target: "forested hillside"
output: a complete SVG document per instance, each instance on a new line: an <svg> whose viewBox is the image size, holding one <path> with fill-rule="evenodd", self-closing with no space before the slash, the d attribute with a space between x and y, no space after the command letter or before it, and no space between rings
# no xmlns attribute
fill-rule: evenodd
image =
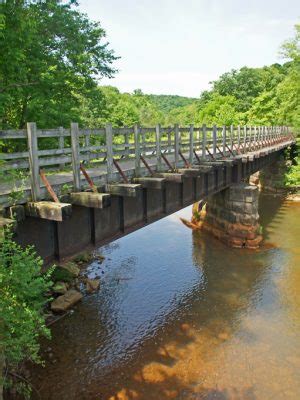
<svg viewBox="0 0 300 400"><path fill-rule="evenodd" d="M283 124L300 128L300 52L299 47L300 25L296 26L295 37L282 45L281 52L285 62L259 68L244 67L240 69L226 72L217 80L211 83L211 89L200 94L198 99L169 95L144 94L139 88L132 93L122 93L114 86L101 86L101 77L112 77L118 73L113 66L117 57L105 39L105 33L100 24L90 21L87 16L79 12L77 6L73 1L61 3L54 0L43 2L16 2L9 0L0 6L0 129L23 128L27 121L35 121L39 127L69 126L71 121L78 121L81 125L93 127L110 122L116 126L139 124L152 126L158 123L165 125L177 123L184 125L193 123L198 124Z"/></svg>

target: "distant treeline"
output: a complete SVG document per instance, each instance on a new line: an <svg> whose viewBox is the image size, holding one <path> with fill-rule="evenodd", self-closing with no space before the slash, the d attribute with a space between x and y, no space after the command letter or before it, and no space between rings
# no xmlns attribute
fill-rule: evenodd
<svg viewBox="0 0 300 400"><path fill-rule="evenodd" d="M118 58L105 40L105 33L99 23L92 22L86 15L80 13L75 1L63 2L52 0L45 2L17 2L8 0L0 5L0 129L23 128L28 121L35 121L40 128L48 127L69 126L71 121L76 121L82 126L95 127L110 122L116 126L131 126L137 123L147 126L153 126L158 123L168 126L177 123L182 125L203 123L223 125L238 124L283 124L300 128L300 52L299 47L300 25L296 26L295 37L282 45L281 52L287 62L259 68L251 68L245 67L225 73L217 80L211 83L211 90L205 91L196 98L167 95L143 94L139 88L131 94L120 92L117 88L110 86L99 86L102 77L113 77L117 72L113 67L114 61Z"/></svg>

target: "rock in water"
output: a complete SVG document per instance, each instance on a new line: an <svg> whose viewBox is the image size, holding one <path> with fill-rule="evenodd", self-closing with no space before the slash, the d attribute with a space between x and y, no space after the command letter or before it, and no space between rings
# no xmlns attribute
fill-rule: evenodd
<svg viewBox="0 0 300 400"><path fill-rule="evenodd" d="M93 293L99 289L100 285L100 280L98 279L86 279L86 289L88 293Z"/></svg>
<svg viewBox="0 0 300 400"><path fill-rule="evenodd" d="M68 289L66 284L67 283L63 282L60 281L55 283L52 289L54 293L60 294L64 294L66 293Z"/></svg>
<svg viewBox="0 0 300 400"><path fill-rule="evenodd" d="M79 301L80 301L83 297L81 293L73 289L69 289L64 295L60 296L54 300L51 304L51 310L55 312L63 312L67 310L73 306Z"/></svg>

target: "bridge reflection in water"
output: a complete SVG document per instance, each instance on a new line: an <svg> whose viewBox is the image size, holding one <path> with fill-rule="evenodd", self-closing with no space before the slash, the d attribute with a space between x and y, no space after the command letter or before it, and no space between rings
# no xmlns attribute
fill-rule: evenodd
<svg viewBox="0 0 300 400"><path fill-rule="evenodd" d="M299 314L300 296L300 257L296 250L299 234L300 208L268 198L262 200L260 213L266 236L274 245L267 245L259 251L235 250L227 248L216 240L200 232L193 232L181 224L176 214L117 241L99 250L107 257L104 263L89 265L88 272L91 277L100 273L103 277L100 292L84 299L73 314L53 326L53 342L44 343L46 367L34 370L34 384L40 391L42 400L62 399L139 399L143 400L188 399L238 399L265 400L270 398L295 400L300 398L299 376L300 366L300 318ZM191 214L190 207L179 214L187 217ZM272 215L269 211L270 202L278 210Z"/></svg>

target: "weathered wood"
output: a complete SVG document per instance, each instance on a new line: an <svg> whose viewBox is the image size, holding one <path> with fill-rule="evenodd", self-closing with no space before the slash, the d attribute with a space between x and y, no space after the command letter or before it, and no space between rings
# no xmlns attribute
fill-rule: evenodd
<svg viewBox="0 0 300 400"><path fill-rule="evenodd" d="M115 195L125 197L136 197L138 191L143 187L139 184L107 184L106 187L106 191L112 195Z"/></svg>
<svg viewBox="0 0 300 400"><path fill-rule="evenodd" d="M135 175L138 177L140 174L141 169L140 158L141 154L140 143L140 130L137 124L134 127L134 135L135 153Z"/></svg>
<svg viewBox="0 0 300 400"><path fill-rule="evenodd" d="M194 161L194 126L192 125L190 125L189 132L189 163L192 165Z"/></svg>
<svg viewBox="0 0 300 400"><path fill-rule="evenodd" d="M102 209L110 206L111 204L111 198L110 194L106 193L84 192L75 192L70 194L70 203L76 205L85 207L92 208Z"/></svg>
<svg viewBox="0 0 300 400"><path fill-rule="evenodd" d="M63 131L63 127L59 127L59 134L60 132L59 141L59 150L61 150L63 155L64 147L64 140ZM65 165L65 163L61 163L59 166L60 169L64 169Z"/></svg>
<svg viewBox="0 0 300 400"><path fill-rule="evenodd" d="M206 159L206 155L207 139L207 128L205 124L203 124L202 129L202 159L204 160Z"/></svg>
<svg viewBox="0 0 300 400"><path fill-rule="evenodd" d="M133 181L134 183L141 184L143 188L150 189L160 189L160 190L164 188L166 179L165 178L151 177L141 177L139 178L134 178Z"/></svg>
<svg viewBox="0 0 300 400"><path fill-rule="evenodd" d="M230 152L233 153L233 149L234 133L234 125L231 125L230 128L230 142L229 144Z"/></svg>
<svg viewBox="0 0 300 400"><path fill-rule="evenodd" d="M199 168L181 168L177 170L179 173L184 175L185 176L192 177L196 177L200 175L201 174L201 170L200 172Z"/></svg>
<svg viewBox="0 0 300 400"><path fill-rule="evenodd" d="M156 154L157 166L156 168L158 172L161 171L162 167L161 147L161 127L159 123L156 127Z"/></svg>
<svg viewBox="0 0 300 400"><path fill-rule="evenodd" d="M72 213L72 205L65 203L58 203L47 201L41 201L39 202L28 202L25 206L25 212L26 216L34 217L44 219L56 221L60 222L70 217Z"/></svg>
<svg viewBox="0 0 300 400"><path fill-rule="evenodd" d="M217 127L215 124L213 127L213 157L216 158L216 152L217 136Z"/></svg>
<svg viewBox="0 0 300 400"><path fill-rule="evenodd" d="M183 174L179 173L159 173L155 175L157 176L155 177L165 178L166 181L172 182L176 182L180 183L182 182Z"/></svg>
<svg viewBox="0 0 300 400"><path fill-rule="evenodd" d="M224 125L222 129L222 146L223 148L222 151L224 157L226 154L226 126Z"/></svg>
<svg viewBox="0 0 300 400"><path fill-rule="evenodd" d="M79 147L79 130L78 123L71 123L71 137L72 159L72 165L73 181L73 185L75 190L80 190L81 188L80 168Z"/></svg>
<svg viewBox="0 0 300 400"><path fill-rule="evenodd" d="M177 123L174 128L174 152L175 150L174 159L174 165L175 169L178 168L179 160L179 149L180 151L179 144L179 127Z"/></svg>
<svg viewBox="0 0 300 400"><path fill-rule="evenodd" d="M113 172L113 135L112 126L111 124L107 124L105 128L106 134L106 149L107 173L107 181L110 182Z"/></svg>
<svg viewBox="0 0 300 400"><path fill-rule="evenodd" d="M37 133L37 129L35 123L27 123L27 131L28 145L29 155L30 175L31 193L33 201L38 201L40 198L40 191L39 168L38 150Z"/></svg>

